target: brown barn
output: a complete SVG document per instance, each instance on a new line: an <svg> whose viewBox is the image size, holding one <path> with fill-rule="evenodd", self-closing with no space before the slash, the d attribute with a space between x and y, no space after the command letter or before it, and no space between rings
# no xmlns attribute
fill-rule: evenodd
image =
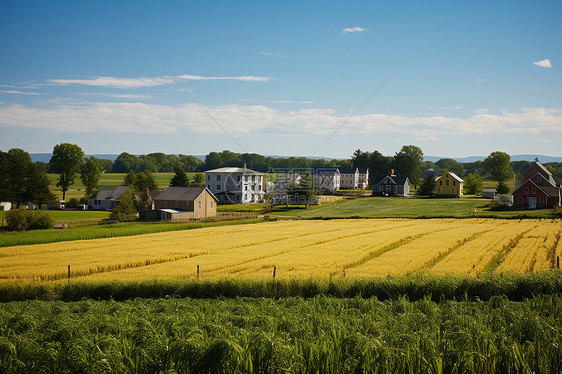
<svg viewBox="0 0 562 374"><path fill-rule="evenodd" d="M145 212L141 212L141 219L150 220L182 220L201 219L216 216L216 207L218 200L206 187L169 187L153 198L154 204L154 209Z"/></svg>

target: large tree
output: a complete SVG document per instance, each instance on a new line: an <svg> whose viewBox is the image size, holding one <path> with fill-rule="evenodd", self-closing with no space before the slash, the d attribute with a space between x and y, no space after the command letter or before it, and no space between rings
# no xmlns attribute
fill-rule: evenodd
<svg viewBox="0 0 562 374"><path fill-rule="evenodd" d="M494 180L498 181L498 187L497 189L498 193L507 193L509 190L505 183L508 180L512 177L513 172L512 168L510 164L510 158L509 154L500 151L496 151L491 153L484 161L484 165L486 169L490 174Z"/></svg>
<svg viewBox="0 0 562 374"><path fill-rule="evenodd" d="M50 169L55 173L59 174L59 179L56 186L61 188L63 195L63 200L65 200L65 195L69 188L74 182L75 176L80 170L80 166L83 160L84 154L81 148L74 144L62 143L55 146L53 150L53 154L50 160Z"/></svg>
<svg viewBox="0 0 562 374"><path fill-rule="evenodd" d="M483 180L481 176L477 174L472 174L472 173L467 175L464 179L464 188L467 194L475 195L479 195L482 194L483 190Z"/></svg>
<svg viewBox="0 0 562 374"><path fill-rule="evenodd" d="M423 152L419 147L412 145L406 145L401 148L400 152L396 153L394 159L394 163L397 174L407 176L412 184L417 187L419 183L423 161Z"/></svg>
<svg viewBox="0 0 562 374"><path fill-rule="evenodd" d="M170 184L171 187L188 187L190 183L189 179L187 175L184 171L184 170L180 168L176 168L174 177L171 179Z"/></svg>
<svg viewBox="0 0 562 374"><path fill-rule="evenodd" d="M444 174L447 172L452 172L462 178L464 177L464 166L460 163L453 159L447 158L443 159L441 159L435 163L439 168L442 172Z"/></svg>
<svg viewBox="0 0 562 374"><path fill-rule="evenodd" d="M84 160L84 162L81 166L81 171L80 178L86 189L85 195L89 198L95 193L103 168L104 167L100 160L92 156L90 156Z"/></svg>
<svg viewBox="0 0 562 374"><path fill-rule="evenodd" d="M40 169L35 165L33 165L30 171L27 188L27 196L29 200L35 202L40 208L42 204L47 204L48 202L56 199L56 197L49 188L50 182L46 173L40 171Z"/></svg>
<svg viewBox="0 0 562 374"><path fill-rule="evenodd" d="M10 201L14 203L19 207L24 202L29 199L29 177L33 167L32 159L28 153L18 148L14 148L5 153L0 151L0 198L4 201Z"/></svg>

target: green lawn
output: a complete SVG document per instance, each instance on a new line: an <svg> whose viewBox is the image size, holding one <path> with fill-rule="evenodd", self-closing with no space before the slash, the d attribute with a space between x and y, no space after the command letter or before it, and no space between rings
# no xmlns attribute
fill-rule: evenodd
<svg viewBox="0 0 562 374"><path fill-rule="evenodd" d="M362 198L344 200L339 202L312 207L308 209L294 209L272 214L287 215L298 215L305 218L344 218L353 217L376 218L410 218L433 217L500 217L504 218L517 217L524 215L530 217L543 218L552 218L552 209L547 209L520 211L490 211L486 206L491 200L479 198L465 198L435 199L382 197L366 197Z"/></svg>

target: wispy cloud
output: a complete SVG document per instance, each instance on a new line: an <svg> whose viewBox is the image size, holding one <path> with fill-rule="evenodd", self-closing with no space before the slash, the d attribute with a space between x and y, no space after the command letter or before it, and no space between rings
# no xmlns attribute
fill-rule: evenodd
<svg viewBox="0 0 562 374"><path fill-rule="evenodd" d="M481 83L485 81L483 78L476 78L476 82L477 82Z"/></svg>
<svg viewBox="0 0 562 374"><path fill-rule="evenodd" d="M218 133L223 132L197 104L171 105L161 105L137 103L118 103L96 102L94 103L56 103L34 107L17 104L0 104L0 126L13 126L23 128L46 129L53 131L73 133L79 132L148 133L172 133L185 128L198 133ZM562 109L523 108L516 112L502 111L498 114L478 113L470 117L460 117L435 115L429 116L409 116L376 113L354 116L341 133L370 135L385 133L412 134L420 139L432 141L444 135L524 133L534 135L547 132L562 133ZM331 133L349 116L338 114L332 109L306 109L287 111L261 105L226 105L205 107L207 111L232 134L265 134L272 133L300 135L306 136Z"/></svg>
<svg viewBox="0 0 562 374"><path fill-rule="evenodd" d="M540 61L534 62L532 63L535 65L544 68L551 68L552 66L550 59L545 59Z"/></svg>
<svg viewBox="0 0 562 374"><path fill-rule="evenodd" d="M308 101L288 100L258 100L244 99L239 100L242 102L263 103L268 103L297 104L314 104L316 103L312 101Z"/></svg>
<svg viewBox="0 0 562 374"><path fill-rule="evenodd" d="M52 79L48 80L49 84L65 86L66 85L82 85L99 87L122 88L131 88L151 87L169 84L173 84L174 80L170 77L150 77L130 78L108 77L94 77L96 78L76 79ZM180 75L175 77L176 79L183 80L232 80L241 81L266 82L273 79L269 77L249 76L231 76L227 77L188 75Z"/></svg>
<svg viewBox="0 0 562 374"><path fill-rule="evenodd" d="M286 56L282 54L269 52L267 51L261 51L258 53L262 55L269 56L279 58L286 58Z"/></svg>
<svg viewBox="0 0 562 374"><path fill-rule="evenodd" d="M13 94L33 95L42 95L42 94L34 92L27 92L12 90L0 90L0 93Z"/></svg>
<svg viewBox="0 0 562 374"><path fill-rule="evenodd" d="M84 93L84 95L92 95L108 97L116 98L129 99L145 99L154 97L152 95L134 94L123 94L103 93Z"/></svg>
<svg viewBox="0 0 562 374"><path fill-rule="evenodd" d="M342 34L344 34L344 35L348 33L361 32L367 31L367 28L364 28L356 26L357 27L350 28L346 28L342 30Z"/></svg>
<svg viewBox="0 0 562 374"><path fill-rule="evenodd" d="M439 140L436 136L432 135L423 137L419 137L415 138L419 141L430 141L434 142Z"/></svg>
<svg viewBox="0 0 562 374"><path fill-rule="evenodd" d="M538 140L545 143L551 143L552 141L551 139L541 138L538 139Z"/></svg>

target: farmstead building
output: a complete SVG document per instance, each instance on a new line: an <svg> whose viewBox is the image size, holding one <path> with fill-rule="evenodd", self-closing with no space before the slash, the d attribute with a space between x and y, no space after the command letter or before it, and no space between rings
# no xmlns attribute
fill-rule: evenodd
<svg viewBox="0 0 562 374"><path fill-rule="evenodd" d="M444 175L437 177L435 183L435 197L461 197L463 189L463 180L454 173L453 172L449 172Z"/></svg>
<svg viewBox="0 0 562 374"><path fill-rule="evenodd" d="M140 212L140 219L152 221L161 220L183 220L204 219L210 217L216 216L217 199L206 187L169 187L154 197L154 209Z"/></svg>
<svg viewBox="0 0 562 374"><path fill-rule="evenodd" d="M233 167L225 167L207 171L205 173L205 177L207 188L218 200L219 203L228 204L243 204L257 202L263 199L264 193L263 188L264 174L253 170L247 169L245 164L243 168Z"/></svg>
<svg viewBox="0 0 562 374"><path fill-rule="evenodd" d="M313 167L311 173L311 177L313 185L315 190L325 190L330 192L334 192L340 189L341 183L341 175L338 167Z"/></svg>
<svg viewBox="0 0 562 374"><path fill-rule="evenodd" d="M377 178L373 184L373 188L372 192L373 196L407 196L410 192L410 184L408 176L396 176L391 173L391 175Z"/></svg>
<svg viewBox="0 0 562 374"><path fill-rule="evenodd" d="M561 194L562 188L554 179L551 173L539 162L537 160L522 171L524 181L520 186L516 188L513 194L514 205L519 208L525 208L529 209L558 207L561 206Z"/></svg>
<svg viewBox="0 0 562 374"><path fill-rule="evenodd" d="M88 205L89 209L100 210L104 210L111 209L115 208L118 204L121 196L128 188L128 186L118 186L112 191L100 191L93 197L88 200Z"/></svg>
<svg viewBox="0 0 562 374"><path fill-rule="evenodd" d="M359 184L359 169L356 167L338 167L338 171L340 172L340 189L357 189Z"/></svg>

